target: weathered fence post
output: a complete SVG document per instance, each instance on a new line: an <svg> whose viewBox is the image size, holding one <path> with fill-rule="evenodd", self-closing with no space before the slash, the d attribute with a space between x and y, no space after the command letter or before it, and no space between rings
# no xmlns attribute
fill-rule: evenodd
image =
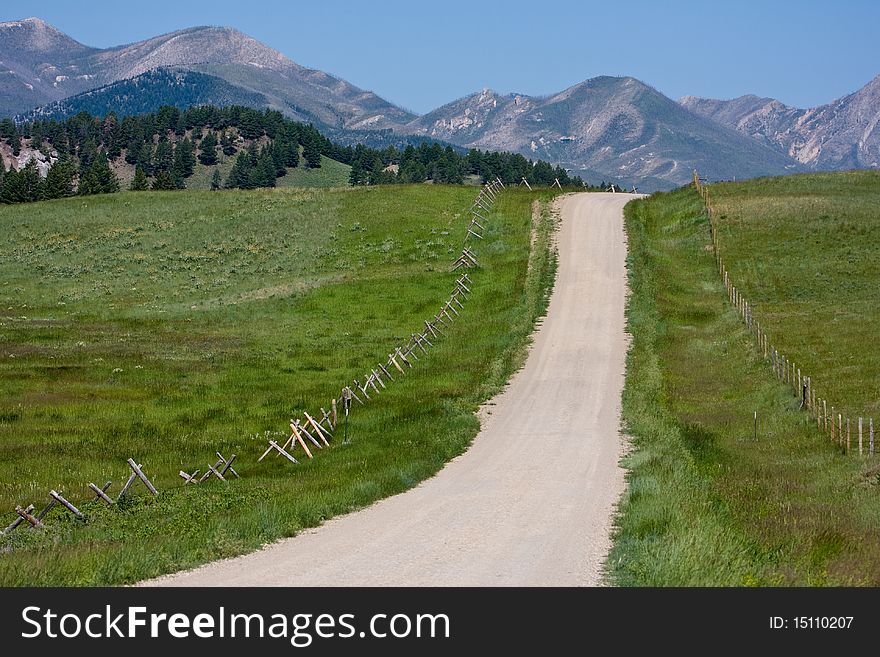
<svg viewBox="0 0 880 657"><path fill-rule="evenodd" d="M213 474L221 481L225 482L227 481L223 475L212 465L208 465L209 472Z"/></svg>
<svg viewBox="0 0 880 657"><path fill-rule="evenodd" d="M135 463L133 459L129 458L127 461L129 465L132 469L137 477L143 482L150 492L154 495L158 495L158 491L146 476L141 469L141 466Z"/></svg>
<svg viewBox="0 0 880 657"><path fill-rule="evenodd" d="M179 476L185 480L185 485L190 484L198 484L201 482L197 477L200 470L198 469L191 475L182 470L179 471Z"/></svg>
<svg viewBox="0 0 880 657"><path fill-rule="evenodd" d="M0 533L0 535L5 535L17 528L21 523L25 521L25 517L19 515L15 520ZM24 509L25 513L30 514L34 509L34 504L29 504L27 508Z"/></svg>
<svg viewBox="0 0 880 657"><path fill-rule="evenodd" d="M54 490L50 490L50 496L54 499L61 504L78 518L82 520L85 516L72 504L57 492Z"/></svg>
<svg viewBox="0 0 880 657"><path fill-rule="evenodd" d="M112 499L107 496L106 493L109 489L113 481L107 481L102 488L99 489L95 484L89 482L89 488L93 490L96 494L95 498L91 501L97 501L101 499L110 504L114 503Z"/></svg>
<svg viewBox="0 0 880 657"><path fill-rule="evenodd" d="M50 497L49 502L43 508L40 512L35 515L36 519L41 520L45 517L52 508L57 504L57 500Z"/></svg>
<svg viewBox="0 0 880 657"><path fill-rule="evenodd" d="M24 509L18 504L15 508L16 513L24 520L31 524L34 528L44 528L45 526L40 519L35 517L29 512Z"/></svg>
<svg viewBox="0 0 880 657"><path fill-rule="evenodd" d="M299 426L298 421L293 421L292 419L290 425L292 432L290 439L285 443L284 448L295 439L296 439L310 460L314 457L306 444L299 431Z"/></svg>
<svg viewBox="0 0 880 657"><path fill-rule="evenodd" d="M323 442L325 446L329 446L329 442L325 439L325 434L331 437L327 430L320 426L308 413L304 411L305 417L309 423L315 430L318 437Z"/></svg>
<svg viewBox="0 0 880 657"><path fill-rule="evenodd" d="M270 445L275 449L283 456L296 465L298 462L295 458L278 445L276 441L270 441Z"/></svg>
<svg viewBox="0 0 880 657"><path fill-rule="evenodd" d="M121 490L118 496L117 495L117 500L121 500L127 493L129 489L134 482L137 478L137 476L133 471Z"/></svg>

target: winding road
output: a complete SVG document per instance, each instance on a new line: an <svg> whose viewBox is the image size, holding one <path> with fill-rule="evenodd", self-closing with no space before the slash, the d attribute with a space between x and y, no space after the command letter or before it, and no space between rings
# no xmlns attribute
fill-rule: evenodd
<svg viewBox="0 0 880 657"><path fill-rule="evenodd" d="M567 196L561 200L562 225L559 234L559 272L546 317L537 332L525 366L512 379L508 387L481 411L482 427L471 448L417 487L248 555L141 583L168 586L593 586L602 584L602 564L608 550L615 503L624 489L624 474L618 463L625 444L619 430L627 339L625 334L626 252L622 208L635 194L584 193ZM321 555L321 559L303 559L303 555Z"/></svg>

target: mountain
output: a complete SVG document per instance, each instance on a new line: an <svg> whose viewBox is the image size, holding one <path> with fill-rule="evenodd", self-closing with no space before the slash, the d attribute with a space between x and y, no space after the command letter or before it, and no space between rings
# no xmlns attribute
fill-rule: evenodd
<svg viewBox="0 0 880 657"><path fill-rule="evenodd" d="M552 96L540 98L519 94L502 95L486 90L455 101L409 123L406 129L418 134L473 148L511 151L561 164L588 179L604 178L652 188L668 188L687 182L694 168L714 179L780 174L801 170L799 164L778 151L704 117L696 115L637 79L602 76L588 80Z"/></svg>
<svg viewBox="0 0 880 657"><path fill-rule="evenodd" d="M160 67L174 67L219 77L245 94L260 94L268 105L299 120L316 122L329 127L353 129L383 129L411 121L414 115L378 97L330 74L300 66L280 53L232 28L216 27L193 27L136 43L105 49L90 48L79 43L37 18L0 23L0 113L8 116L139 75Z"/></svg>
<svg viewBox="0 0 880 657"><path fill-rule="evenodd" d="M82 112L101 117L113 112L120 116L157 112L162 106L170 105L183 109L198 105L211 105L219 107L234 105L263 109L274 105L266 95L236 86L219 77L176 67L163 67L151 70L136 77L116 82L60 100L52 102L16 116L16 120L22 122L44 119L62 120ZM466 153L466 149L439 141L386 128L363 130L332 128L322 124L321 133L342 146L362 144L371 148L382 149L392 146L401 150L408 145L417 146L426 141L438 141L444 146L449 145L461 153ZM287 111L288 116L304 120L298 113Z"/></svg>
<svg viewBox="0 0 880 657"><path fill-rule="evenodd" d="M313 123L342 144L363 142L379 147L437 139L464 148L510 151L560 164L593 183L604 178L649 189L666 189L689 181L694 167L712 179L774 175L807 170L880 166L880 76L855 93L821 107L806 110L789 107L773 99L747 96L728 101L686 97L677 103L635 78L597 77L545 98L484 90L418 116L330 74L300 66L278 52L230 27L194 27L119 47L98 49L83 45L37 18L0 23L0 116L66 116L81 110L96 114L154 111L159 105L232 104L273 108L296 120Z"/></svg>
<svg viewBox="0 0 880 657"><path fill-rule="evenodd" d="M880 167L880 75L857 91L825 105L810 109L800 109L789 107L774 99L745 96L731 100L716 100L685 96L679 101L682 106L695 113L738 131L791 157L810 169L831 170Z"/></svg>
<svg viewBox="0 0 880 657"><path fill-rule="evenodd" d="M97 51L77 42L39 19L31 18L20 21L0 23L0 113L7 116L26 109L62 98L94 86L89 73L80 68L81 62Z"/></svg>
<svg viewBox="0 0 880 657"><path fill-rule="evenodd" d="M164 105L171 105L183 109L196 105L212 105L220 107L236 105L258 108L267 108L271 104L264 94L248 91L227 82L221 78L189 70L168 67L154 69L133 78L123 80L46 104L16 117L20 121L30 121L38 119L62 119L83 112L96 116L105 116L113 111L118 115L134 115L156 111Z"/></svg>

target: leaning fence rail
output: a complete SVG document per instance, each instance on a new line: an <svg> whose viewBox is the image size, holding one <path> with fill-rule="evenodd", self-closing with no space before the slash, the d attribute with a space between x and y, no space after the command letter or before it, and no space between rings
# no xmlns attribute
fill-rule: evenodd
<svg viewBox="0 0 880 657"><path fill-rule="evenodd" d="M483 186L468 210L470 217L460 254L450 265L452 271L461 271L448 298L432 318L424 320L424 327L413 333L405 344L393 346L386 363L380 362L366 371L364 375L343 386L338 397L331 399L329 411L322 407L316 413L303 412L302 417L289 419L290 435L282 445L272 438L257 461L262 461L273 453L289 465L300 464L294 453L298 450L309 459L313 459L318 451L330 447L338 422L338 406L342 406L346 418L350 413L353 400L363 405L372 400L395 381L392 371L403 377L446 333L443 327L449 327L459 315L472 292L473 282L467 270L479 267L478 255L470 248L475 240L483 240L488 217L500 192L505 186L499 178ZM59 504L80 521L87 522L88 516L56 490L50 490L48 504L34 516L35 505L31 504L24 508L17 504L14 510L17 516L0 534L7 535L23 524L42 530L46 528L43 519L52 508ZM129 458L127 462L131 473L114 500L110 494L113 482L107 481L101 489L91 481L87 486L95 496L87 502L103 501L106 505L115 505L126 497L134 484L139 481L156 497L159 492L146 473L143 465ZM178 474L183 480L183 486L204 484L210 477L227 485L232 478L240 478L233 465L238 455L232 454L228 459L216 451L217 462L207 464L201 477L200 470L189 473L181 469Z"/></svg>

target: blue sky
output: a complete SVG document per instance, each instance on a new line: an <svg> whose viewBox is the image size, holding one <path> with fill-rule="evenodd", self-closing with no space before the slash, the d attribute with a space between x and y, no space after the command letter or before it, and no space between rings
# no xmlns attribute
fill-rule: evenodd
<svg viewBox="0 0 880 657"><path fill-rule="evenodd" d="M595 75L632 75L675 99L686 94L724 98L750 93L775 97L799 108L821 104L860 88L880 72L880 3L860 0L782 2L749 0L719 3L703 0L652 2L548 2L439 0L435 2L384 0L359 1L325 0L274 2L153 0L131 3L91 0L84 4L61 0L44 0L38 4L0 10L0 21L36 15L89 46L106 47L135 41L185 27L208 24L233 26L269 45L302 65L325 70L419 113L483 88L537 95L553 93Z"/></svg>

